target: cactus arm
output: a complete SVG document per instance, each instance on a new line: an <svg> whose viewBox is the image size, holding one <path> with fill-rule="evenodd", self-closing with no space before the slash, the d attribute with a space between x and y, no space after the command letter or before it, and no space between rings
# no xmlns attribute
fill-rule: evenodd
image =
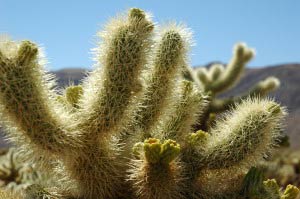
<svg viewBox="0 0 300 199"><path fill-rule="evenodd" d="M209 73L208 74L211 80L211 81L215 81L218 80L223 73L225 69L223 65L221 64L215 64L211 66L209 70Z"/></svg>
<svg viewBox="0 0 300 199"><path fill-rule="evenodd" d="M249 96L265 96L269 93L279 88L280 84L280 80L275 77L271 76L265 79L260 81L254 86L251 89L248 95Z"/></svg>
<svg viewBox="0 0 300 199"><path fill-rule="evenodd" d="M138 9L131 9L129 13L128 19L124 21L120 20L114 21L109 25L107 30L102 33L103 45L99 46L97 59L102 61L103 70L97 69L91 74L83 88L83 96L79 105L82 109L80 115L83 119L78 126L82 126L90 134L100 134L114 130L125 120L126 116L125 111L133 97L136 93L141 84L138 76L146 61L148 48L151 43L151 34L154 27L152 23L147 18L145 13Z"/></svg>
<svg viewBox="0 0 300 199"><path fill-rule="evenodd" d="M140 150L140 160L132 160L132 169L130 170L130 174L129 179L132 183L136 194L135 198L142 199L150 199L154 198L158 199L162 199L185 198L182 194L182 190L184 189L184 184L182 184L181 167L175 159L179 155L180 151L180 146L175 141L169 140L162 142L160 140L153 138L149 138L144 141L141 145Z"/></svg>
<svg viewBox="0 0 300 199"><path fill-rule="evenodd" d="M219 113L229 109L229 108L234 106L234 105L239 103L243 100L248 98L249 97L253 97L258 96L263 97L267 95L269 93L277 89L280 85L280 81L275 77L268 77L265 79L260 81L255 85L252 87L248 93L241 96L228 98L222 99L214 99L210 104L209 111L215 113Z"/></svg>
<svg viewBox="0 0 300 199"><path fill-rule="evenodd" d="M195 73L195 80L199 80L197 81L193 81L197 83L198 83L199 87L204 91L206 92L210 91L208 89L210 82L211 84L211 79L209 78L208 71L206 68L202 67L200 68L198 68Z"/></svg>
<svg viewBox="0 0 300 199"><path fill-rule="evenodd" d="M223 92L228 89L232 87L240 78L242 74L247 63L251 60L254 55L254 50L250 49L243 44L237 44L234 49L234 55L232 59L228 65L227 66L223 74L215 81L211 82L211 84L207 85L207 90L211 91L214 93L218 93Z"/></svg>
<svg viewBox="0 0 300 199"><path fill-rule="evenodd" d="M214 64L208 69L204 67L202 67L198 68L195 72L197 78L194 78L192 81L196 82L205 92L209 92L210 86L213 82L217 81L223 73L224 71L224 66L220 64ZM196 81L194 80L198 80L198 82Z"/></svg>
<svg viewBox="0 0 300 199"><path fill-rule="evenodd" d="M280 136L280 126L286 111L274 102L262 99L254 99L245 100L242 104L236 106L236 110L226 116L223 120L218 122L215 128L211 130L212 136L209 138L206 150L206 158L204 158L203 163L209 168L214 169L233 166L234 165L243 163L244 165L255 164L255 161L259 160L266 151L269 151L272 146Z"/></svg>
<svg viewBox="0 0 300 199"><path fill-rule="evenodd" d="M146 86L142 102L140 108L137 113L138 117L136 123L136 125L144 131L142 132L148 133L152 126L157 122L161 115L161 114L170 102L170 97L172 94L173 88L175 84L175 78L179 73L181 65L185 63L187 47L185 30L180 29L180 27L170 27L162 36L161 40L156 51L155 56L153 63L153 70L146 81Z"/></svg>
<svg viewBox="0 0 300 199"><path fill-rule="evenodd" d="M163 129L159 133L160 135L167 138L179 140L192 131L191 129L193 124L195 124L198 116L204 108L206 104L205 97L194 88L192 82L187 81L183 81L181 87L181 93L179 97L179 100L175 106L174 111L168 120L164 124L161 128Z"/></svg>
<svg viewBox="0 0 300 199"><path fill-rule="evenodd" d="M16 49L13 53L5 55L4 52L0 53L0 96L2 117L4 118L6 125L12 132L14 128L9 127L17 127L17 135L14 133L11 134L12 137L17 136L21 133L31 140L32 143L40 149L57 153L62 152L66 149L76 147L80 145L76 138L76 132L72 132L68 124L70 118L65 114L59 113L60 109L56 105L53 99L54 94L50 89L50 81L44 79L48 79L43 71L42 67L38 61L38 47L29 41L24 41L20 44L14 43Z"/></svg>

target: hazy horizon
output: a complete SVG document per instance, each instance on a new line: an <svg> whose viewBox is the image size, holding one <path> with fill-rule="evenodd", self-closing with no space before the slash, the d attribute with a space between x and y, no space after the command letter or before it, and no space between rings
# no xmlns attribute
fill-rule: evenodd
<svg viewBox="0 0 300 199"><path fill-rule="evenodd" d="M248 65L252 67L261 67L286 63L300 63L300 28L299 24L300 14L300 1L294 0L288 0L282 1L278 0L252 1L229 0L225 1L207 0L174 1L170 0L160 1L156 0L150 1L133 0L111 1L101 1L91 0L86 2L78 1L47 1L30 0L26 1L8 0L0 0L0 33L9 34L14 39L30 39L45 47L46 54L50 63L48 68L53 71L70 66L91 69L92 62L90 49L95 47L96 39L95 34L111 18L131 7L138 7L150 12L154 15L154 22L176 21L185 23L193 32L193 38L196 44L192 49L190 54L192 66L203 65L216 61L226 63L231 59L233 45L237 42L245 42L251 47L255 48L257 52L256 58Z"/></svg>

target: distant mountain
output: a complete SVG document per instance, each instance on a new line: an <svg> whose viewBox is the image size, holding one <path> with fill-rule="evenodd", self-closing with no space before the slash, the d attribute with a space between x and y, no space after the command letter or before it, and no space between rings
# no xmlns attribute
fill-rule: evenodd
<svg viewBox="0 0 300 199"><path fill-rule="evenodd" d="M300 148L300 64L294 63L296 64L283 64L274 66L259 68L251 68L247 69L245 74L238 85L228 92L227 91L226 96L237 95L245 92L258 81L263 79L269 76L275 76L280 79L281 83L281 87L275 92L271 94L277 101L281 103L288 108L289 115L286 122L286 131L290 138L291 143L293 148ZM62 88L68 85L73 84L78 84L86 75L88 71L81 69L69 68L71 69L66 69L55 71L52 73L57 76L58 86Z"/></svg>
<svg viewBox="0 0 300 199"><path fill-rule="evenodd" d="M79 84L82 79L87 75L88 71L84 69L76 68L65 68L67 69L63 69L56 71L52 72L57 78L57 82L59 87L65 87L65 86L74 84L75 85Z"/></svg>

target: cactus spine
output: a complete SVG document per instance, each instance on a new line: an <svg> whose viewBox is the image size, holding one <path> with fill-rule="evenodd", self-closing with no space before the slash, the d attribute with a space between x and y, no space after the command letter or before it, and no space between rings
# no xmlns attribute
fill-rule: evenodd
<svg viewBox="0 0 300 199"><path fill-rule="evenodd" d="M160 41L156 42L153 39L154 24L143 10L134 8L129 11L128 16L112 20L101 34L102 42L96 50L97 67L84 82L82 86L68 88L63 96L58 96L51 88L53 83L44 71L38 47L30 41L0 43L0 108L4 123L12 140L23 146L26 150L30 150L36 158L42 157L42 161L50 162L47 172L52 174L55 182L45 189L39 185L32 185L23 193L24 198L45 197L63 198L100 199L134 198L147 199L153 198L160 199L180 198L185 199L210 199L219 197L240 196L241 183L234 189L220 187L218 193L211 191L209 186L205 186L204 173L210 174L226 170L231 172L238 168L245 171L272 148L274 141L280 137L279 133L281 122L286 110L272 100L262 100L258 98L249 98L228 113L218 122L211 135L203 131L193 132L192 127L207 107L209 99L191 82L183 81L180 75L182 66L187 64L188 38L184 29L175 25L170 26L161 34ZM237 74L246 62L252 57L253 52L240 45L236 51L236 57L232 62L240 67L229 69ZM222 67L215 67L212 78L216 79L221 78L218 84L210 86L217 92L224 90L230 82L231 73L225 73L229 80L221 75ZM181 88L178 92L174 89L178 84ZM285 194L296 193L292 189ZM244 176L245 172L240 172L238 176ZM133 147L133 153L129 152Z"/></svg>

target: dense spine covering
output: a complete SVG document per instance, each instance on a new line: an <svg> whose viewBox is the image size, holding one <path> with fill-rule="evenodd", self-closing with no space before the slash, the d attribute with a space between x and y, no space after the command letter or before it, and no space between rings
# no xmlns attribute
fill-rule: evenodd
<svg viewBox="0 0 300 199"><path fill-rule="evenodd" d="M154 59L153 64L154 65L152 74L150 74L146 81L147 86L143 96L144 98L141 104L141 108L137 113L138 118L137 121L137 125L145 132L149 131L151 127L158 119L162 110L165 108L168 95L171 95L172 87L174 83L173 79L179 73L178 69L180 64L184 63L186 47L184 41L182 37L176 29L171 29L164 33L160 42Z"/></svg>
<svg viewBox="0 0 300 199"><path fill-rule="evenodd" d="M178 101L174 108L174 112L172 112L170 116L161 127L161 131L159 131L157 136L163 136L164 138L168 138L175 139L181 141L187 134L192 132L191 126L196 122L198 116L204 108L206 104L206 97L202 95L199 91L195 89L192 83L187 81L183 81L180 89L181 93L179 94Z"/></svg>
<svg viewBox="0 0 300 199"><path fill-rule="evenodd" d="M205 115L213 96L208 97L191 82L183 81L179 74L187 64L188 36L186 29L173 25L163 31L158 42L152 41L154 25L144 11L134 8L129 11L128 17L122 17L111 22L101 34L102 42L96 50L97 67L84 82L82 86L72 86L66 89L62 96L58 96L51 88L53 84L42 68L38 46L28 41L19 43L8 41L0 43L0 105L1 115L4 119L4 124L15 141L20 137L23 147L34 151L37 160L40 156L42 161L51 162L47 171L53 175L54 181L45 188L38 184L34 184L26 189L20 198L31 198L48 197L66 199L115 199L119 198L160 199L171 199L175 198L192 199L239 198L242 192L246 194L250 193L249 184L241 182L247 170L266 154L272 147L280 136L281 123L286 111L272 100L255 97L244 99L229 112L223 116L209 132L201 131L193 132L193 127L198 117ZM235 49L234 58L226 69L220 65L213 66L210 70L197 71L202 86L209 81L214 84L205 85L205 89L216 93L226 90L234 83L246 64L253 55L253 51L244 45L238 45ZM279 192L272 181L263 182L259 181L264 191L279 195L283 199L294 199L299 190L289 185L284 193ZM258 89L266 91L275 88L278 84L274 78L258 83ZM256 172L251 170L245 179L255 180L251 175ZM1 192L2 197L13 197ZM174 89L179 84L179 92ZM226 176L237 171L236 175ZM37 150L44 152L40 155Z"/></svg>
<svg viewBox="0 0 300 199"><path fill-rule="evenodd" d="M260 157L269 150L280 136L280 128L278 124L286 114L284 109L274 102L268 100L250 99L235 107L236 109L215 125L217 126L211 130L211 136L209 137L205 151L206 160L203 161L204 165L211 169L224 168L238 164L245 165L254 164L255 161L259 161Z"/></svg>
<svg viewBox="0 0 300 199"><path fill-rule="evenodd" d="M30 139L35 146L44 151L55 153L65 153L66 150L69 150L80 146L80 139L78 139L79 135L74 130L71 134L68 123L70 119L59 113L59 108L55 108L56 105L53 99L53 93L50 89L51 84L47 82L49 78L45 74L39 63L38 56L38 47L34 44L28 41L22 41L24 42L14 44L16 52L6 55L1 52L0 57L1 68L0 69L0 79L1 83L0 87L1 93L0 97L1 101L1 110L4 116L4 121L8 126L12 125L17 128L24 135Z"/></svg>

